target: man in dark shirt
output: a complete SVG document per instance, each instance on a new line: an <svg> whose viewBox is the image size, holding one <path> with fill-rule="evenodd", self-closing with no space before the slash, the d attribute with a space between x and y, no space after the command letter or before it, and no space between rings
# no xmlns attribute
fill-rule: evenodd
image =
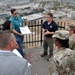
<svg viewBox="0 0 75 75"><path fill-rule="evenodd" d="M42 26L42 32L44 35L44 44L43 45L44 49L44 53L40 56L43 57L47 55L47 54L48 45L50 50L49 49L49 53L50 51L49 56L47 60L49 60L49 59L53 54L53 42L52 35L56 32L54 31L58 30L58 26L53 20L53 14L51 13L47 13L46 18L46 20Z"/></svg>

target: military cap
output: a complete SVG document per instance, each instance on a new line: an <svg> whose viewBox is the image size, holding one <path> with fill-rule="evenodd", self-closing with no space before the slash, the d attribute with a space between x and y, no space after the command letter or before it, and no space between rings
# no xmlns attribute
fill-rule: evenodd
<svg viewBox="0 0 75 75"><path fill-rule="evenodd" d="M75 24L69 24L71 25L66 25L65 28L67 30L75 30Z"/></svg>
<svg viewBox="0 0 75 75"><path fill-rule="evenodd" d="M69 31L65 30L59 30L57 31L56 31L54 35L51 37L55 38L58 38L64 40L69 39L70 34Z"/></svg>

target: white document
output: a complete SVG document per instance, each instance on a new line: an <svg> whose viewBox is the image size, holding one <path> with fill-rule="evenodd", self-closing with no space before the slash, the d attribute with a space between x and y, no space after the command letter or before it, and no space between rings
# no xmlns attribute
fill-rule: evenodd
<svg viewBox="0 0 75 75"><path fill-rule="evenodd" d="M31 68L32 66L28 61L28 67Z"/></svg>
<svg viewBox="0 0 75 75"><path fill-rule="evenodd" d="M22 34L31 34L32 33L28 27L29 26L24 26L26 27L20 27L20 30Z"/></svg>
<svg viewBox="0 0 75 75"><path fill-rule="evenodd" d="M14 49L13 52L14 53L18 56L22 58L23 58L21 54L19 53L17 49ZM28 61L28 67L31 68L32 66Z"/></svg>
<svg viewBox="0 0 75 75"><path fill-rule="evenodd" d="M14 49L13 52L14 53L18 56L23 58L21 54L19 53L17 49Z"/></svg>

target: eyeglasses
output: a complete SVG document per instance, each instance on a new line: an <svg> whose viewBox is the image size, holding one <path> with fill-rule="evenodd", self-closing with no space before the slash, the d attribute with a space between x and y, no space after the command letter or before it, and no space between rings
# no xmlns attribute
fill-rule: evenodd
<svg viewBox="0 0 75 75"><path fill-rule="evenodd" d="M49 18L51 17L47 17L45 18Z"/></svg>

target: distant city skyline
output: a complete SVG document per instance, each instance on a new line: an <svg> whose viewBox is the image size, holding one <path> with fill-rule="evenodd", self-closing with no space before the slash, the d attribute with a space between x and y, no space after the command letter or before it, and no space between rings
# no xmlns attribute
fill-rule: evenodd
<svg viewBox="0 0 75 75"><path fill-rule="evenodd" d="M68 2L68 1L71 2L75 2L75 0L39 0L38 1L61 1ZM2 1L15 1L13 2L18 1L31 1L31 0L1 0L0 1L4 2ZM32 0L33 1L34 1L38 2L36 1L38 0Z"/></svg>
<svg viewBox="0 0 75 75"><path fill-rule="evenodd" d="M20 15L24 17L23 18L29 19L30 16L34 16L36 14L43 13L53 10L52 12L54 13L55 17L67 16L65 15L67 15L66 12L68 13L73 10L74 11L75 9L75 0L64 0L66 1L62 0L0 0L0 19L3 19L4 21L4 19L9 17L10 15L10 10L13 8L17 9ZM56 11L56 10L60 12L59 15L57 12L56 15L54 11ZM43 1L47 1L48 2L43 2ZM65 10L66 7L67 10ZM70 11L68 10L71 9ZM39 17L41 16L40 14ZM74 13L75 13L75 12L72 12ZM62 3L59 3L60 2Z"/></svg>

